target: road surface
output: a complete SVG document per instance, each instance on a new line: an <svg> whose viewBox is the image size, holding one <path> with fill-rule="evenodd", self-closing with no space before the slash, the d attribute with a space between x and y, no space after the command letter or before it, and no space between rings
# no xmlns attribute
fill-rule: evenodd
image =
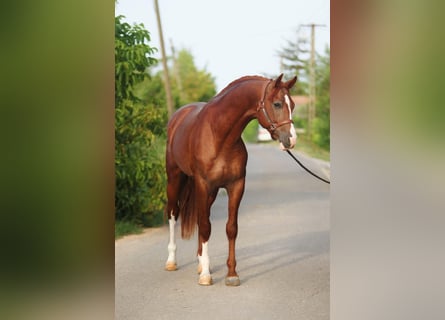
<svg viewBox="0 0 445 320"><path fill-rule="evenodd" d="M167 257L168 227L148 229L142 234L124 237L115 242L115 318L120 320L153 319L197 320L244 319L329 319L329 186L306 173L284 152L274 144L248 145L249 158L248 162L245 194L239 210L239 231L236 245L237 269L241 282L240 287L227 287L224 283L228 245L225 233L225 225L227 217L227 194L220 192L211 212L212 232L209 244L210 263L214 284L208 287L198 286L196 249L198 244L196 235L190 240L183 240L177 237L177 254L178 270L173 272L164 271L164 265ZM328 167L325 163L308 158L294 151L303 163L322 176ZM179 223L176 234L180 234Z"/></svg>

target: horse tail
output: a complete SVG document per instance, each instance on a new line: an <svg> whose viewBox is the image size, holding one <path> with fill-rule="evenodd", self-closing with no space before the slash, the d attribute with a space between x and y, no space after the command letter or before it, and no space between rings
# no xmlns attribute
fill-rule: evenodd
<svg viewBox="0 0 445 320"><path fill-rule="evenodd" d="M187 180L184 185L180 193L179 200L179 215L181 219L181 235L183 239L190 239L193 235L197 226L198 220L198 211L196 207L196 190L194 180L192 177L187 177Z"/></svg>

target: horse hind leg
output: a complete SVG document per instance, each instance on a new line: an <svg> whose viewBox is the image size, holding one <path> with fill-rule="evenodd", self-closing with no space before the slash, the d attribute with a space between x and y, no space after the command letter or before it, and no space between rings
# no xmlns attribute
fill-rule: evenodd
<svg viewBox="0 0 445 320"><path fill-rule="evenodd" d="M168 216L169 226L169 242L167 247L168 251L168 257L165 266L165 270L169 271L173 271L177 270L176 253L175 230L176 221L177 221L179 213L178 201L179 193L180 189L184 183L184 177L182 173L177 169L175 173L176 174L170 173L168 177L167 192L167 198L168 198L166 210L166 215Z"/></svg>
<svg viewBox="0 0 445 320"><path fill-rule="evenodd" d="M170 271L177 271L176 254L175 229L176 219L175 219L173 210L170 211L169 220L169 242L167 247L168 249L168 257L165 266L165 270Z"/></svg>

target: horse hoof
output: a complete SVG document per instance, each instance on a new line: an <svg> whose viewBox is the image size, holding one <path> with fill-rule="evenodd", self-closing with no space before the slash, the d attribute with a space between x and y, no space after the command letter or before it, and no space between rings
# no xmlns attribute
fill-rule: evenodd
<svg viewBox="0 0 445 320"><path fill-rule="evenodd" d="M199 277L199 285L205 286L209 286L213 284L213 281L211 275L204 275Z"/></svg>
<svg viewBox="0 0 445 320"><path fill-rule="evenodd" d="M226 286L239 286L240 284L240 280L238 276L229 276L231 277L226 277L225 282Z"/></svg>
<svg viewBox="0 0 445 320"><path fill-rule="evenodd" d="M177 270L177 266L175 262L167 262L165 266L165 270L168 271L175 271Z"/></svg>

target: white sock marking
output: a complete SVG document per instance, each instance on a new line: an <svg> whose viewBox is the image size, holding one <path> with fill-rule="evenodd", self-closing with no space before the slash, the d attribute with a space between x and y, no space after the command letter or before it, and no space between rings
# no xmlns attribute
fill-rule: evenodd
<svg viewBox="0 0 445 320"><path fill-rule="evenodd" d="M202 270L199 276L210 275L210 265L208 251L208 242L204 242L203 244L202 242L202 255L200 256L198 255L199 262L202 268Z"/></svg>
<svg viewBox="0 0 445 320"><path fill-rule="evenodd" d="M175 219L173 215L173 211L172 210L169 220L169 227L170 235L168 247L168 257L167 262L171 262L175 263L176 261L175 254L176 250L175 237L175 225L176 223Z"/></svg>

